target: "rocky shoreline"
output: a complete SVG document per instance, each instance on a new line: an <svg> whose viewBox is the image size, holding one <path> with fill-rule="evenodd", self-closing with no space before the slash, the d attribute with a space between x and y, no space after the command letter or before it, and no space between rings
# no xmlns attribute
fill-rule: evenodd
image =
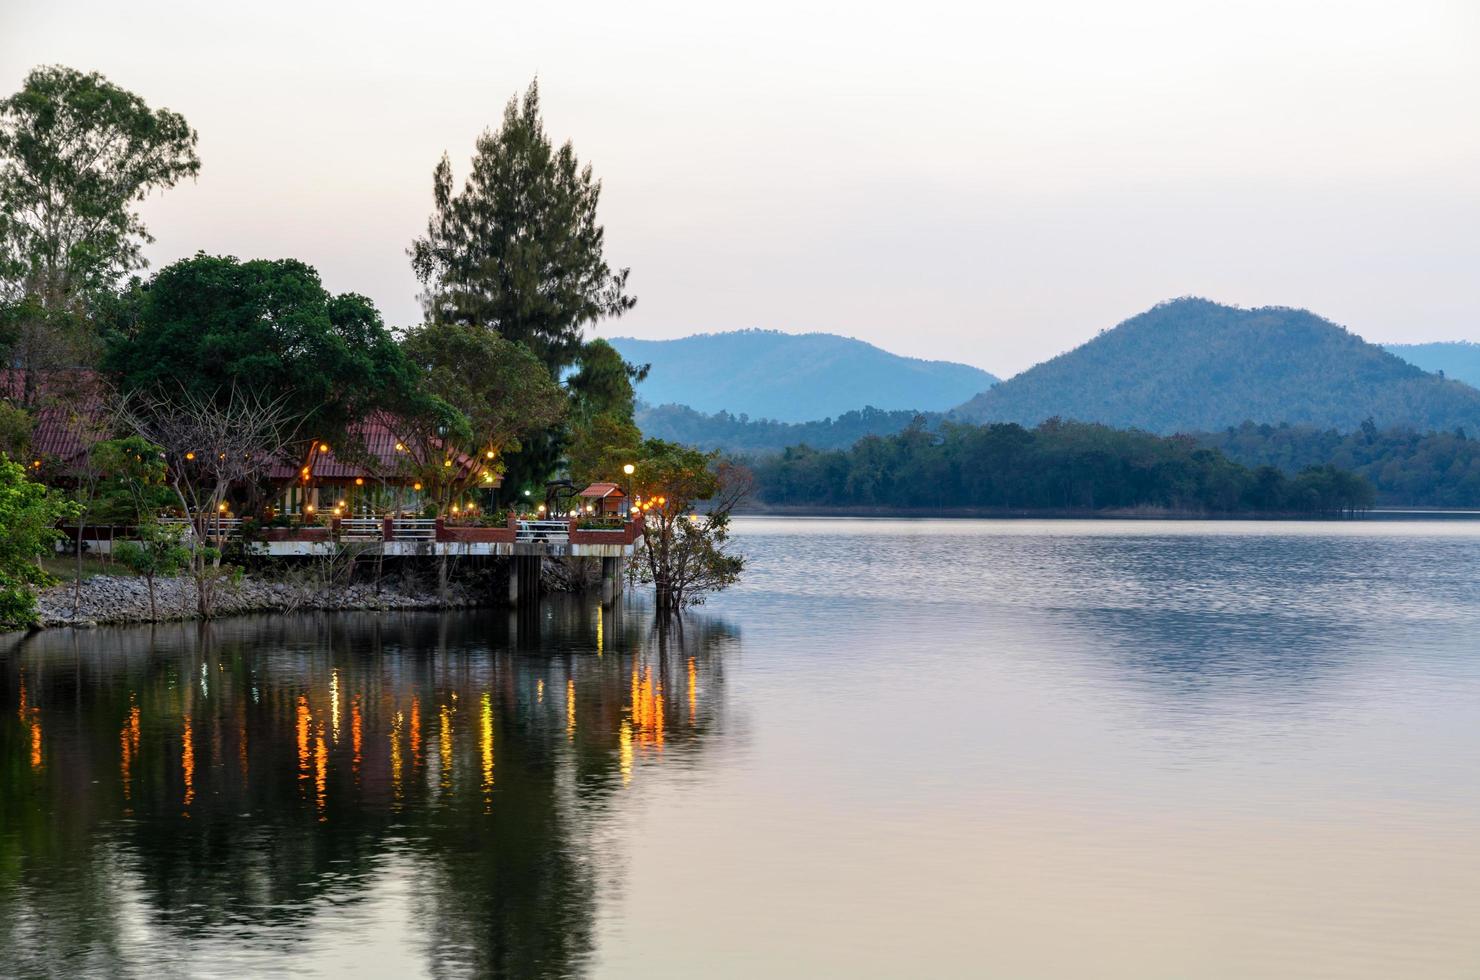
<svg viewBox="0 0 1480 980"><path fill-rule="evenodd" d="M235 581L224 581L217 585L215 617L267 612L436 610L498 605L506 592L485 577L449 583L445 596L427 584L426 579L388 577L378 582L318 586L302 581L285 581L249 575ZM73 616L74 584L67 582L44 589L37 594L38 628L88 627L197 619L197 595L194 581L187 576L156 579L155 585L157 617L151 617L148 587L143 577L103 575L84 578L77 615ZM546 559L542 566L541 589L545 592L580 592L600 582L600 561L584 558Z"/></svg>
<svg viewBox="0 0 1480 980"><path fill-rule="evenodd" d="M235 582L218 584L214 615L219 617L264 612L287 613L312 610L357 611L428 610L471 607L490 604L490 593L460 584L450 584L445 597L433 591L406 590L396 581L373 584L350 584L321 589L307 589L291 584L247 577ZM75 627L145 623L152 621L147 584L143 578L99 575L83 580L79 612L73 616L74 584L66 583L40 591L37 606L40 628ZM195 583L187 577L155 580L157 621L177 621L197 618Z"/></svg>

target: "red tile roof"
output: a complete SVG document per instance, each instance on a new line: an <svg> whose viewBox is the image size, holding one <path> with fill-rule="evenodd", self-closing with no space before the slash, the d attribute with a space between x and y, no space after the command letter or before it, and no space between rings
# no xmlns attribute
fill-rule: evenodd
<svg viewBox="0 0 1480 980"><path fill-rule="evenodd" d="M582 498L604 498L609 496L624 497L625 495L618 484L610 482L595 482L577 495Z"/></svg>

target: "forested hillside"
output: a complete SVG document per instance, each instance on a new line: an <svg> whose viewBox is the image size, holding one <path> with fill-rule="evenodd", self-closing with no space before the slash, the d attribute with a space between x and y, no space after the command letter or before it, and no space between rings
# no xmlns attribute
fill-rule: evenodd
<svg viewBox="0 0 1480 980"><path fill-rule="evenodd" d="M1461 431L1422 434L1406 429L1381 430L1369 423L1349 433L1285 425L1276 426L1250 424L1197 436L1200 444L1217 449L1248 466L1271 465L1291 474L1311 465L1331 464L1363 475L1375 488L1379 505L1402 506L1480 508L1480 441Z"/></svg>
<svg viewBox="0 0 1480 980"><path fill-rule="evenodd" d="M787 423L724 412L705 414L683 405L641 406L637 409L636 422L645 435L711 450L757 455L777 453L789 447L804 444L817 449L846 449L865 436L892 434L901 431L917 418L938 422L940 417L937 413L923 414L908 410L886 411L870 407L814 422Z"/></svg>
<svg viewBox="0 0 1480 980"><path fill-rule="evenodd" d="M1216 430L1248 420L1353 430L1370 417L1381 427L1404 426L1422 431L1451 430L1460 425L1480 433L1480 390L1433 375L1309 312L1285 308L1238 309L1199 299L1182 299L1160 305L1121 324L1085 344L995 386L958 408L957 416L974 421L1012 421L1030 426L1053 416L1166 433Z"/></svg>
<svg viewBox="0 0 1480 980"><path fill-rule="evenodd" d="M855 339L822 333L792 335L775 331L747 330L663 341L614 338L610 341L630 363L651 364L651 370L638 389L639 398L652 405L683 404L703 413L724 412L786 422L805 422L833 417L871 405L884 410L946 411L995 383L995 376L965 364L901 357Z"/></svg>
<svg viewBox="0 0 1480 980"><path fill-rule="evenodd" d="M1072 511L1147 507L1192 512L1282 512L1337 513L1371 506L1373 488L1362 478L1329 466L1312 467L1290 477L1273 467L1249 468L1186 437L1166 437L1090 424L1050 422L1030 430L1012 423L981 426L947 423L936 433L913 426L894 436L865 438L850 450L828 452L799 447L753 463L762 500L767 504L821 507L869 507L919 509L976 508Z"/></svg>
<svg viewBox="0 0 1480 980"><path fill-rule="evenodd" d="M1414 344L1386 344L1383 348L1426 371L1437 374L1441 373L1447 377L1480 388L1480 344L1467 341Z"/></svg>

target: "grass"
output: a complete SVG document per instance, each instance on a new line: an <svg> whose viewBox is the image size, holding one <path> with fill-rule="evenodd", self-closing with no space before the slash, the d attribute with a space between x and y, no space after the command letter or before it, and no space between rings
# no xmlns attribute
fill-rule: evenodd
<svg viewBox="0 0 1480 980"><path fill-rule="evenodd" d="M61 555L48 555L41 558L41 565L47 572L63 581L72 582L77 578L77 565L75 556ZM97 557L83 557L81 571L83 580L95 575L107 575L129 577L133 574L124 566L115 562L107 562Z"/></svg>

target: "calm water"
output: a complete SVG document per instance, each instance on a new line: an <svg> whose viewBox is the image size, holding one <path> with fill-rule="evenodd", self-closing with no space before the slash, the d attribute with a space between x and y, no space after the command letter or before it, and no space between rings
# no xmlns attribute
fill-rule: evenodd
<svg viewBox="0 0 1480 980"><path fill-rule="evenodd" d="M747 520L738 524L753 565L744 585L693 616L681 634L659 635L640 600L602 615L592 601L550 602L534 613L312 617L10 637L0 651L0 975L792 977L1480 977L1480 522L1321 524Z"/></svg>

